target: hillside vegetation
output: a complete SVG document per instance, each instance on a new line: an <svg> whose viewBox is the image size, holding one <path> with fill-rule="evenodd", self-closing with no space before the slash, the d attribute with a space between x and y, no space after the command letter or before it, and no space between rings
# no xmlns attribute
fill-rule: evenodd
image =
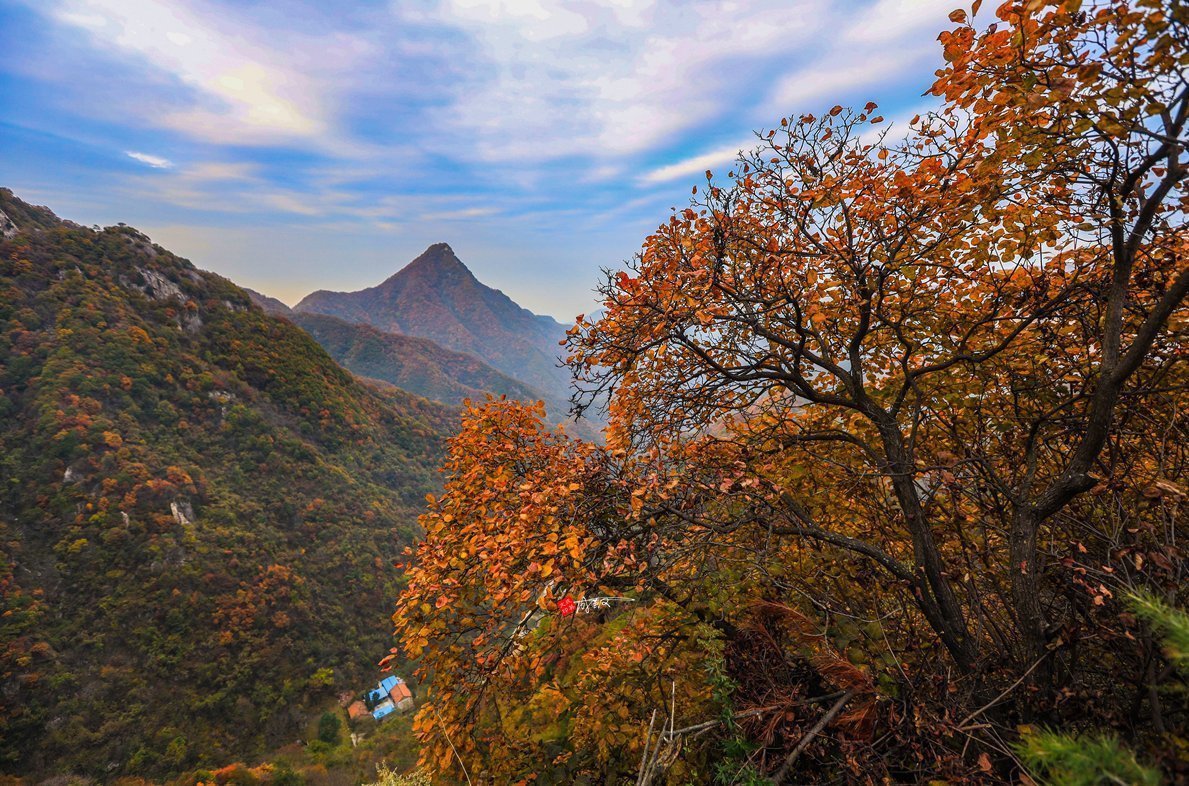
<svg viewBox="0 0 1189 786"><path fill-rule="evenodd" d="M342 369L303 331L254 307L244 290L165 251L128 226L95 231L64 222L0 189L0 209L16 227L0 245L0 771L37 776L72 772L108 781L122 775L164 777L197 767L243 759L297 737L309 709L374 677L376 660L391 646L385 619L402 579L391 563L412 537L423 496L436 487L443 439L457 412L406 393L368 388Z"/></svg>

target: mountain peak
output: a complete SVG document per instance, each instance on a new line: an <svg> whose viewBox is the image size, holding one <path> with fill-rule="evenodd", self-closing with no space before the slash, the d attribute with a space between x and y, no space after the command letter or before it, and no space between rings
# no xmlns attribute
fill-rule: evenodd
<svg viewBox="0 0 1189 786"><path fill-rule="evenodd" d="M447 243L437 243L430 246L406 266L406 268L435 267L461 267L465 269L465 266Z"/></svg>
<svg viewBox="0 0 1189 786"><path fill-rule="evenodd" d="M399 282L407 282L411 280L421 281L435 287L456 285L474 277L470 270L457 256L447 243L437 243L432 245L381 285L382 289L397 286Z"/></svg>

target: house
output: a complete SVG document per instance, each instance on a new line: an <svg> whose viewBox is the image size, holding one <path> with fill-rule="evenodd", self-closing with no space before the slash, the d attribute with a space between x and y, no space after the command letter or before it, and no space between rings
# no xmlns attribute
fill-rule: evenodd
<svg viewBox="0 0 1189 786"><path fill-rule="evenodd" d="M390 675L381 680L377 686L366 692L361 700L350 706L348 713L351 720L355 720L368 712L367 708L371 707L371 714L376 720L380 720L395 712L405 713L413 709L415 703L411 690L402 678ZM361 706L362 710L356 709Z"/></svg>
<svg viewBox="0 0 1189 786"><path fill-rule="evenodd" d="M403 713L412 709L414 702L412 693L407 684L402 681L396 684L390 693L390 699L394 704L397 710Z"/></svg>
<svg viewBox="0 0 1189 786"><path fill-rule="evenodd" d="M391 700L386 699L377 705L376 705L372 713L373 717L377 720L380 720L395 711L395 706Z"/></svg>

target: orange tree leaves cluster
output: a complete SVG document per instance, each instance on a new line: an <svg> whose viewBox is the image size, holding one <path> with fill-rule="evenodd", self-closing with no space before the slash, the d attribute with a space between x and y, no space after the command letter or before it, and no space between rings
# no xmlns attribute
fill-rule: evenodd
<svg viewBox="0 0 1189 786"><path fill-rule="evenodd" d="M651 606L615 623L610 633L586 615L558 616L557 601L610 592L634 595L664 587L664 570L653 562L660 550L654 521L645 523L635 463L623 455L543 429L544 408L495 399L467 411L461 432L451 440L445 492L421 519L426 532L394 620L403 655L421 660L421 677L430 680L430 700L416 720L428 762L447 770L459 759L505 777L527 777L549 763L568 776L592 770L627 772L642 703L668 701L679 682L682 706L694 705L708 691L700 674L676 667L705 657L692 642L712 642L712 632L672 604ZM566 740L586 740L579 752Z"/></svg>
<svg viewBox="0 0 1189 786"><path fill-rule="evenodd" d="M1184 560L1176 541L1185 465L1183 303L1188 287L1186 212L1189 12L1182 4L1007 2L977 28L978 7L951 15L955 28L941 35L946 63L932 88L943 108L913 121L905 140L892 141L873 105L787 119L739 160L726 184L711 178L689 206L651 236L628 269L607 277L601 320L580 320L570 337L571 363L584 386L578 405L606 398L611 421L605 450L526 428L526 412L496 403L472 412L455 450L447 494L430 515L421 560L397 613L397 634L413 643L438 693L420 719L428 737L448 715L454 741L487 729L486 751L464 741L472 766L499 772L492 750L530 733L477 715L477 697L507 675L552 657L580 661L595 647L546 614L557 593L629 589L642 611L657 602L701 633L673 631L685 661L710 653L726 675L718 700L747 713L748 764L781 780L803 752L819 763L857 778L1010 776L1009 744L1019 722L1114 726L1173 761L1184 742L1185 709L1161 696L1175 676L1151 638L1115 601L1123 591L1144 586L1182 603ZM862 697L832 743L804 737L822 710L797 710L805 696L842 688ZM641 678L638 724L664 695ZM861 666L863 680L821 661L823 648ZM623 635L622 648L642 647L646 638ZM434 742L444 768L453 752ZM498 436L512 422L520 440Z"/></svg>

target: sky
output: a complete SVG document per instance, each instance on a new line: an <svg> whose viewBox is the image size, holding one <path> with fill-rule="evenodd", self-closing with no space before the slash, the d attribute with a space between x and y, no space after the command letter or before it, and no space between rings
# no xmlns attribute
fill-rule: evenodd
<svg viewBox="0 0 1189 786"><path fill-rule="evenodd" d="M128 223L197 265L292 304L315 289L355 290L381 282L434 242L447 242L479 278L531 310L566 321L593 308L600 269L620 267L703 179L706 168L724 175L738 150L755 145L755 132L778 125L780 118L875 100L894 126L933 104L924 94L942 60L936 37L959 0L394 0L0 0L0 184L83 225Z"/></svg>

